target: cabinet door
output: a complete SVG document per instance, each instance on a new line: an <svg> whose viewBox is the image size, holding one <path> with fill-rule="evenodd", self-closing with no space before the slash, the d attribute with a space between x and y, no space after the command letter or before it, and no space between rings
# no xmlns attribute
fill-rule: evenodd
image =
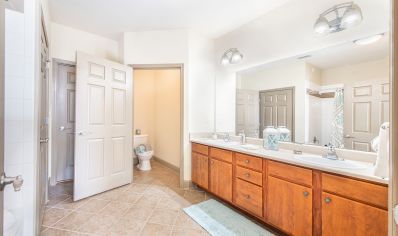
<svg viewBox="0 0 398 236"><path fill-rule="evenodd" d="M192 162L191 164L192 168L192 172L191 177L192 175L192 181L198 185L203 188L208 189L208 157L200 154L194 153L192 153Z"/></svg>
<svg viewBox="0 0 398 236"><path fill-rule="evenodd" d="M295 184L269 176L268 179L267 202L266 211L267 221L271 224L292 235L312 235L312 189L310 188Z"/></svg>
<svg viewBox="0 0 398 236"><path fill-rule="evenodd" d="M232 164L221 161L211 158L210 165L210 191L212 192L219 197L224 199L228 201L232 201Z"/></svg>
<svg viewBox="0 0 398 236"><path fill-rule="evenodd" d="M388 235L388 215L387 211L361 203L341 197L332 194L322 193L322 235L348 235L353 236L357 235L378 236Z"/></svg>

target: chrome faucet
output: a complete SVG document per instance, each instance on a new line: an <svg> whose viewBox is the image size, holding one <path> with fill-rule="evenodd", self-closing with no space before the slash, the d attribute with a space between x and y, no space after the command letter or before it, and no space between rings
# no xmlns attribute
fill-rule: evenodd
<svg viewBox="0 0 398 236"><path fill-rule="evenodd" d="M340 159L337 154L335 149L334 145L330 144L328 146L328 150L326 155L323 155L323 157L331 160L340 160Z"/></svg>
<svg viewBox="0 0 398 236"><path fill-rule="evenodd" d="M226 133L224 137L224 141L226 142L230 142L231 140L229 133Z"/></svg>
<svg viewBox="0 0 398 236"><path fill-rule="evenodd" d="M246 137L245 132L246 131L242 130L241 131L239 134L239 135L241 139L241 144L246 144Z"/></svg>

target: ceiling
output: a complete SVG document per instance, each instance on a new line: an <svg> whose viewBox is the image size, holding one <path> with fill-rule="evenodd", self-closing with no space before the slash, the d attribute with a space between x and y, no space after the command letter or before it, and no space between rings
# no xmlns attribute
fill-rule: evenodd
<svg viewBox="0 0 398 236"><path fill-rule="evenodd" d="M89 32L112 38L117 38L122 32L179 29L193 29L211 37L216 38L288 2L288 0L250 0L249 4L247 0L164 0L49 0L52 21Z"/></svg>

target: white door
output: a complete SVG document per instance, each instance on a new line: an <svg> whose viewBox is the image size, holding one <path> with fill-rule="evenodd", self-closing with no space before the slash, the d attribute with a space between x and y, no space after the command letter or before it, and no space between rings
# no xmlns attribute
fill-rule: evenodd
<svg viewBox="0 0 398 236"><path fill-rule="evenodd" d="M389 101L390 87L388 81L380 81L365 81L352 84L345 84L344 89L344 144L345 148L363 151L371 151L371 147L370 143L372 139L378 136L379 128L381 124L389 120Z"/></svg>
<svg viewBox="0 0 398 236"><path fill-rule="evenodd" d="M75 155L74 196L74 201L127 184L131 183L132 179L132 68L117 63L78 52L77 54L76 75L76 109L75 128L76 132L75 141Z"/></svg>
<svg viewBox="0 0 398 236"><path fill-rule="evenodd" d="M74 154L75 136L74 132L75 126L75 92L76 74L75 65L59 64L58 67L56 86L56 128L57 126L56 135L56 181L63 181L73 179L74 171Z"/></svg>
<svg viewBox="0 0 398 236"><path fill-rule="evenodd" d="M262 91L260 93L260 137L263 138L263 130L268 126L272 126L276 127L283 126L287 127L291 132L292 139L294 139L294 112L293 110L294 106L293 97L294 93L293 88L283 88L279 89Z"/></svg>
<svg viewBox="0 0 398 236"><path fill-rule="evenodd" d="M244 129L245 134L250 137L259 137L259 91L249 90L237 90L236 99L236 132L240 132Z"/></svg>

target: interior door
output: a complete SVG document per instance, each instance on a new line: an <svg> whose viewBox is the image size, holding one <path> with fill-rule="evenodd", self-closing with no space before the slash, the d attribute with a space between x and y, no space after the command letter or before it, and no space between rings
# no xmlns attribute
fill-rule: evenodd
<svg viewBox="0 0 398 236"><path fill-rule="evenodd" d="M345 84L344 89L344 144L345 148L363 151L371 151L371 147L370 143L372 139L378 136L380 125L389 120L389 105L390 85L388 81L383 82L381 81L366 81L353 84Z"/></svg>
<svg viewBox="0 0 398 236"><path fill-rule="evenodd" d="M39 120L40 144L40 153L38 165L39 180L38 185L39 217L40 224L44 213L45 204L47 200L48 180L48 149L49 133L48 125L49 109L48 101L49 69L48 65L49 61L49 53L48 44L43 24L42 23L41 32L41 64L40 103L40 116Z"/></svg>
<svg viewBox="0 0 398 236"><path fill-rule="evenodd" d="M293 88L286 88L282 89L263 91L260 92L260 138L264 137L263 136L263 130L268 126L272 126L276 127L281 126L286 126L291 132L291 136L294 140L294 113L293 92Z"/></svg>
<svg viewBox="0 0 398 236"><path fill-rule="evenodd" d="M76 75L76 105L75 128L76 132L75 141L75 150L74 201L127 184L132 182L132 69L124 65L78 52L77 54Z"/></svg>
<svg viewBox="0 0 398 236"><path fill-rule="evenodd" d="M259 137L259 92L254 90L237 90L236 103L236 132L241 132L243 129L247 136L254 137Z"/></svg>
<svg viewBox="0 0 398 236"><path fill-rule="evenodd" d="M62 181L73 179L74 171L74 156L75 134L75 94L76 70L74 65L59 64L58 67L56 86L56 124L57 130L56 147L57 151L56 154L57 162L56 181Z"/></svg>

